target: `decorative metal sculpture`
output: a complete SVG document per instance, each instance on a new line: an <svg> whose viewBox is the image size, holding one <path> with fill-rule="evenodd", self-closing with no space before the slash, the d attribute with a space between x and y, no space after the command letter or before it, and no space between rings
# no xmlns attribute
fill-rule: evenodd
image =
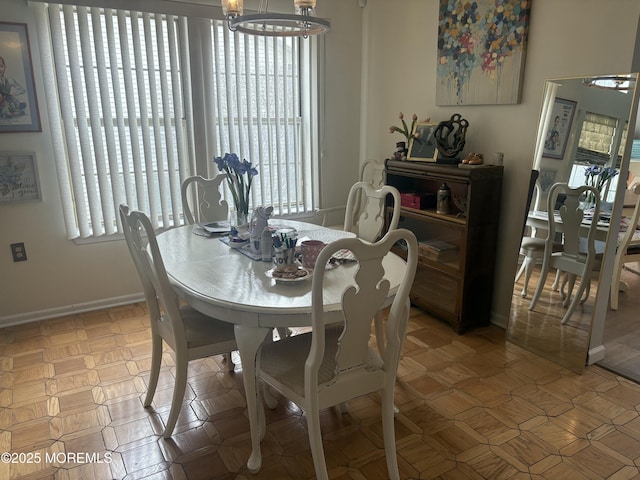
<svg viewBox="0 0 640 480"><path fill-rule="evenodd" d="M446 158L453 158L463 150L465 143L465 137L469 122L461 117L461 115L457 113L451 116L450 120L440 122L436 128L434 134L436 145L440 155Z"/></svg>

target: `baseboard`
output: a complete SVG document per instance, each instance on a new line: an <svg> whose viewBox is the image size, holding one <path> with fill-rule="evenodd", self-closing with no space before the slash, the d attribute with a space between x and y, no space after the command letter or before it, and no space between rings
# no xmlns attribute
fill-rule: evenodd
<svg viewBox="0 0 640 480"><path fill-rule="evenodd" d="M0 328L54 318L113 307L144 301L144 294L138 293L119 297L116 297L80 304L69 305L55 308L0 317Z"/></svg>
<svg viewBox="0 0 640 480"><path fill-rule="evenodd" d="M505 330L507 329L508 321L507 317L503 315L496 314L495 312L492 312L490 320L490 323Z"/></svg>
<svg viewBox="0 0 640 480"><path fill-rule="evenodd" d="M604 345L600 345L589 349L587 357L587 365L591 365L600 361L605 358L605 349Z"/></svg>

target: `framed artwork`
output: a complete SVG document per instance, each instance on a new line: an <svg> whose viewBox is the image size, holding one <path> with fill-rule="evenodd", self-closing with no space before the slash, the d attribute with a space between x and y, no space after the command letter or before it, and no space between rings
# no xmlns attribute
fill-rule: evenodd
<svg viewBox="0 0 640 480"><path fill-rule="evenodd" d="M419 122L415 126L413 136L410 141L408 149L407 159L415 161L436 162L438 152L435 139L434 132L438 125L437 123Z"/></svg>
<svg viewBox="0 0 640 480"><path fill-rule="evenodd" d="M478 0L471 2L464 0L440 0L439 12L436 78L436 105L449 105L515 104L520 103L521 87L524 72L525 56L529 22L531 0Z"/></svg>
<svg viewBox="0 0 640 480"><path fill-rule="evenodd" d="M27 24L0 22L0 133L33 132L41 132L41 127L39 115L27 28Z"/></svg>
<svg viewBox="0 0 640 480"><path fill-rule="evenodd" d="M41 200L41 194L37 171L37 167L35 157L35 153L27 152L0 152L0 205L30 201L37 201Z"/></svg>
<svg viewBox="0 0 640 480"><path fill-rule="evenodd" d="M548 129L544 137L544 143L542 156L550 158L559 159L564 158L567 143L571 130L573 118L576 108L577 102L560 98L556 98L554 104Z"/></svg>

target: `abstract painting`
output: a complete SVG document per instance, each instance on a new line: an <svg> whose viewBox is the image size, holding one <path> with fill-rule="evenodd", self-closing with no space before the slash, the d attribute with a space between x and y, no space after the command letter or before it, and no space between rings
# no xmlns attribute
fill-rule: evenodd
<svg viewBox="0 0 640 480"><path fill-rule="evenodd" d="M440 0L439 15L436 96L436 105L461 105L516 104L520 102L520 93L524 67L531 0Z"/></svg>

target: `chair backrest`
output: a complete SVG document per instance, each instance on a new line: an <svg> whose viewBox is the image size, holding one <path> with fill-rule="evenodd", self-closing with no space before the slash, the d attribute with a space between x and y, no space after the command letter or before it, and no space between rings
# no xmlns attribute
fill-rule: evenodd
<svg viewBox="0 0 640 480"><path fill-rule="evenodd" d="M127 205L120 205L120 213L126 242L141 280L149 310L153 330L163 338L176 353L180 349L186 349L186 338L179 308L179 299L171 287L157 242L155 232L149 218L141 211L130 211ZM160 306L165 315L160 316Z"/></svg>
<svg viewBox="0 0 640 480"><path fill-rule="evenodd" d="M636 198L634 210L630 218L629 216L627 229L623 234L619 236L618 247L619 251L624 255L626 251L631 245L635 246L640 245L640 240L634 240L634 236L640 220L640 183L634 183L629 189L635 194Z"/></svg>
<svg viewBox="0 0 640 480"><path fill-rule="evenodd" d="M395 229L387 233L383 239L373 244L357 238L344 238L328 244L320 253L317 261L319 265L325 265L335 253L344 249L351 251L358 262L352 284L344 290L342 297L343 324L336 327L342 329L342 333L338 336L334 361L328 370L324 368L320 372L328 336L325 331L323 292L327 269L315 269L312 278L312 341L305 369L305 397L310 398L318 393L318 382L331 378L336 382L329 388L350 391L370 388L369 382L380 382L380 370L376 373L368 370L371 363L368 353L373 320L377 312L382 308L389 293L390 283L385 277L383 259L397 242L404 241L407 248L406 266L388 315L385 333L385 348L381 354L385 378L385 385L392 389L406 331L410 307L409 294L416 271L417 261L417 241L415 235L407 229Z"/></svg>
<svg viewBox="0 0 640 480"><path fill-rule="evenodd" d="M370 183L377 189L382 187L386 182L386 171L383 163L372 160L367 160L361 164L359 181Z"/></svg>
<svg viewBox="0 0 640 480"><path fill-rule="evenodd" d="M548 241L554 241L556 232L561 231L563 236L563 255L568 256L573 256L577 257L581 254L587 254L588 258L594 259L596 251L596 235L597 225L600 214L600 192L594 187L584 185L577 188L571 188L565 183L555 183L550 189L547 204L549 227ZM589 215L592 215L592 221L586 223L589 229L585 229L583 223L586 219L584 201L590 191L593 204L589 203ZM553 211L559 195L567 195L557 211ZM562 224L561 229L557 222L556 215L558 215Z"/></svg>
<svg viewBox="0 0 640 480"><path fill-rule="evenodd" d="M226 174L220 174L213 178L206 179L201 176L194 176L186 178L181 186L181 191L184 217L187 224L210 222L227 220L229 207L227 202L223 199L220 188L221 184L226 178Z"/></svg>
<svg viewBox="0 0 640 480"><path fill-rule="evenodd" d="M344 230L355 233L358 237L373 243L385 234L387 197L391 195L393 203L393 212L387 230L389 231L397 228L400 218L401 199L399 191L393 186L385 185L378 189L366 182L357 182L351 187L347 201L344 226Z"/></svg>

